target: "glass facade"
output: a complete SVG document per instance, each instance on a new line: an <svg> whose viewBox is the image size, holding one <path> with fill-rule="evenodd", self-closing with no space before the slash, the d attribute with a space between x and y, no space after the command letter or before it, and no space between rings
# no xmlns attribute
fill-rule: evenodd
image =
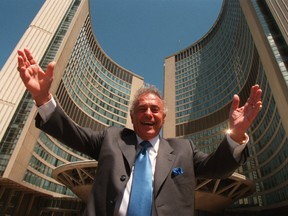
<svg viewBox="0 0 288 216"><path fill-rule="evenodd" d="M55 168L66 163L80 161L84 160L89 158L87 156L77 152L72 149L67 147L60 143L56 140L50 137L41 131L38 141L35 146L29 164L28 168L26 171L23 181L46 190L61 194L70 196L75 197L72 191L65 186L56 181L52 177L52 173Z"/></svg>
<svg viewBox="0 0 288 216"><path fill-rule="evenodd" d="M281 118L277 103L271 89L271 85L261 59L255 44L253 36L241 7L240 1L235 0L223 1L222 11L212 29L198 41L187 48L173 55L175 63L175 123L176 137L192 138L195 144L206 152L212 152L218 145L228 128L228 115L233 95L238 94L243 102L249 97L250 87L257 82L263 90L263 108L249 131L250 142L248 146L250 156L247 162L236 171L244 175L256 182L256 193L249 197L241 199L234 204L235 209L248 209L252 207L258 209L281 205L287 206L288 194L288 168L287 164L288 148L288 137L282 122L288 120ZM276 27L271 14L265 5L265 1L252 1L253 7L260 21L268 42L276 60L284 80L287 85L287 69L285 61L287 57L287 46ZM170 85L164 89L169 92Z"/></svg>
<svg viewBox="0 0 288 216"><path fill-rule="evenodd" d="M30 94L26 91L22 99L10 124L4 135L4 136L0 142L0 176L2 176L8 164L15 147L18 140L22 131L30 111L34 104Z"/></svg>
<svg viewBox="0 0 288 216"><path fill-rule="evenodd" d="M246 98L249 91L248 87L242 88L254 83L258 72L254 71L255 74L251 74L251 67L258 63L259 61L255 55L255 48L252 37L243 15L238 1L229 1L224 4L221 15L210 33L187 49L175 55L175 78L176 100L176 137L184 136L187 138L193 138L197 145L203 146L205 151L209 151L218 145L219 141L223 139L224 132L228 127L227 119L231 101L233 94L241 92Z"/></svg>
<svg viewBox="0 0 288 216"><path fill-rule="evenodd" d="M74 121L83 126L91 127L96 130L100 130L109 125L120 126L124 127L126 125L128 109L131 91L132 74L119 67L108 58L105 55L95 40L90 20L88 16L79 35L64 73L56 95L63 108Z"/></svg>
<svg viewBox="0 0 288 216"><path fill-rule="evenodd" d="M252 3L258 18L264 31L272 51L278 64L283 76L283 77L288 87L288 81L287 60L288 55L287 50L288 50L288 46L281 34L281 33L269 9L266 4L258 0L253 0Z"/></svg>

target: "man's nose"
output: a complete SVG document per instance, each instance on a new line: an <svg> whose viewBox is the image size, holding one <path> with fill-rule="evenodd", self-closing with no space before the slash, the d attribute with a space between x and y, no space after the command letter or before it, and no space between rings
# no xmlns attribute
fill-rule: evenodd
<svg viewBox="0 0 288 216"><path fill-rule="evenodd" d="M152 112L150 108L147 108L145 114L150 115L152 115Z"/></svg>

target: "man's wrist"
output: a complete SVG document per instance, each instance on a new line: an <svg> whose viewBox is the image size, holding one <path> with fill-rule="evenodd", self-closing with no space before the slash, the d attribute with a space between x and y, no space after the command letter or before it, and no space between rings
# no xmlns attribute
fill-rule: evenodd
<svg viewBox="0 0 288 216"><path fill-rule="evenodd" d="M248 139L249 139L247 133L236 133L232 131L234 130L229 129L228 131L227 129L227 134L229 135L232 140L240 144L246 144Z"/></svg>
<svg viewBox="0 0 288 216"><path fill-rule="evenodd" d="M43 121L46 122L50 117L54 111L57 105L55 99L54 101L53 95L50 100L46 103L38 107L38 111Z"/></svg>
<svg viewBox="0 0 288 216"><path fill-rule="evenodd" d="M51 92L50 94L48 91L48 94L44 95L37 96L33 97L37 107L39 107L45 104L51 100L52 98Z"/></svg>

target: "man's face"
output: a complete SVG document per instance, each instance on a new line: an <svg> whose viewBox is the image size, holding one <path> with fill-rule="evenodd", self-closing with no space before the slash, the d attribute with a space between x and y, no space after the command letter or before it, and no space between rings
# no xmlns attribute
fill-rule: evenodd
<svg viewBox="0 0 288 216"><path fill-rule="evenodd" d="M161 99L156 95L152 93L148 93L140 96L138 101L136 104L133 115L132 113L131 116L132 121L134 129L134 130L138 136L142 138L144 140L149 140L153 138L158 135L164 123L164 120L166 115L164 112L164 105Z"/></svg>

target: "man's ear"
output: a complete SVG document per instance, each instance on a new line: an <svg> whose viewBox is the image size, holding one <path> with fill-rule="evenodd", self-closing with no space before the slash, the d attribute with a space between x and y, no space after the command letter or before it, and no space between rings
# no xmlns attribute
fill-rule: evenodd
<svg viewBox="0 0 288 216"><path fill-rule="evenodd" d="M130 112L130 116L132 124L133 124L133 117L131 113Z"/></svg>
<svg viewBox="0 0 288 216"><path fill-rule="evenodd" d="M164 112L163 117L163 124L165 122L166 114Z"/></svg>

